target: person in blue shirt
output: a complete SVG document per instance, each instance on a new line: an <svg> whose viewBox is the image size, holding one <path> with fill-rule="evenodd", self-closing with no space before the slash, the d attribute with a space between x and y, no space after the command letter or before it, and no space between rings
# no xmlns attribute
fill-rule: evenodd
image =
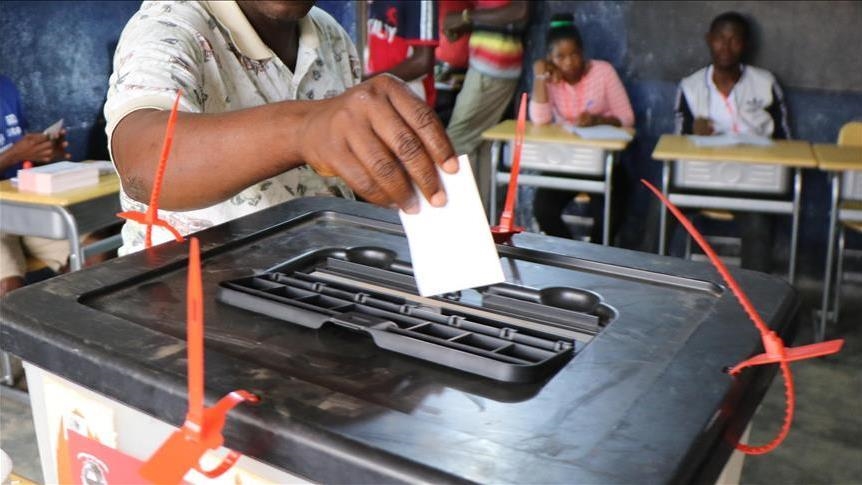
<svg viewBox="0 0 862 485"><path fill-rule="evenodd" d="M53 140L43 133L27 133L28 124L23 112L20 95L15 85L8 77L0 75L0 179L14 178L26 159L37 164L71 157L66 151L68 143L65 139L65 130L61 131L60 136ZM69 241L17 236L12 234L0 233L0 297L24 285L24 274L26 270L26 255L31 255L41 260L56 273L66 265L69 254Z"/></svg>

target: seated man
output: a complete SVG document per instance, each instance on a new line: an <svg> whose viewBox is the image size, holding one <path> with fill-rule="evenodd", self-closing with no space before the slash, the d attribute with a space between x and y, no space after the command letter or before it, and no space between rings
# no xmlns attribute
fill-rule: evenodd
<svg viewBox="0 0 862 485"><path fill-rule="evenodd" d="M676 134L712 135L724 133L751 134L780 139L789 138L787 112L782 91L771 72L742 63L750 38L750 26L743 16L734 11L718 15L712 22L706 40L712 59L712 64L683 79L680 84L675 108ZM741 263L742 267L769 273L773 247L773 217L767 214L743 212L737 215L741 231L742 245Z"/></svg>
<svg viewBox="0 0 862 485"><path fill-rule="evenodd" d="M57 139L50 139L48 135L40 133L25 133L28 126L24 115L19 93L15 85L8 77L0 75L0 175L0 179L4 180L15 176L25 160L37 163L42 163L70 157L66 150L68 144L65 140L65 129ZM14 234L0 233L0 298L11 291L24 286L24 277L27 271L26 255L30 255L38 259L56 273L66 265L70 252L68 241L47 239L34 237L22 237Z"/></svg>
<svg viewBox="0 0 862 485"><path fill-rule="evenodd" d="M144 2L139 12L126 25L117 48L105 111L110 148L122 183L121 199L124 210L144 211L149 198L169 110L179 89L181 93L180 112L160 198L161 216L185 235L306 194L353 196L348 186L368 201L382 205L397 205L410 213L419 210L414 185L436 207L447 202L435 166L454 173L459 165L443 128L433 111L394 76L381 75L359 85L361 65L353 42L333 18L307 1L257 2L253 1L191 2ZM131 220L123 227L123 254L143 248L144 228ZM157 243L171 238L159 229L152 234Z"/></svg>

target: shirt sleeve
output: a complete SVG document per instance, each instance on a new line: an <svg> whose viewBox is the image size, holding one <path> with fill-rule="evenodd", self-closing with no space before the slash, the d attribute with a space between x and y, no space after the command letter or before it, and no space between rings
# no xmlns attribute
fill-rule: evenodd
<svg viewBox="0 0 862 485"><path fill-rule="evenodd" d="M615 70L610 64L607 64L607 73L604 77L605 83L604 87L610 109L611 115L619 119L622 127L632 127L634 124L634 114L625 88Z"/></svg>
<svg viewBox="0 0 862 485"><path fill-rule="evenodd" d="M777 82L773 82L772 89L772 96L773 102L767 107L767 111L773 119L773 129L772 138L777 139L791 139L788 118L788 113L782 89Z"/></svg>
<svg viewBox="0 0 862 485"><path fill-rule="evenodd" d="M674 133L678 135L693 133L693 115L688 104L681 85L677 89L676 101L674 107L674 116L675 124Z"/></svg>
<svg viewBox="0 0 862 485"><path fill-rule="evenodd" d="M104 110L109 151L113 132L120 121L131 112L141 109L169 110L179 90L180 94L180 110L186 112L203 113L206 95L203 91L201 68L207 55L212 56L211 48L207 50L208 42L201 34L185 24L162 17L141 15L148 11L142 9L126 26L121 36L114 57L114 70L110 78L107 99Z"/></svg>
<svg viewBox="0 0 862 485"><path fill-rule="evenodd" d="M534 124L541 125L547 124L551 122L553 116L551 102L539 103L530 99L528 109L529 107L529 115L530 119Z"/></svg>

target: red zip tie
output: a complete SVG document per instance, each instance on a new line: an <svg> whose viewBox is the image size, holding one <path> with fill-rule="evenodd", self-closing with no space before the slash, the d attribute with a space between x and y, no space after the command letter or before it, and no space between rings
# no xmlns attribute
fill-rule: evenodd
<svg viewBox="0 0 862 485"><path fill-rule="evenodd" d="M525 134L526 126L527 93L525 91L522 95L516 127L513 158L512 166L510 172L510 178L504 208L498 225L491 228L492 235L496 243L503 243L510 240L512 235L523 232L524 228L514 225L514 219L515 203L517 196L517 181L520 169L520 163ZM496 203L494 200L490 203Z"/></svg>
<svg viewBox="0 0 862 485"><path fill-rule="evenodd" d="M764 454L774 450L786 437L791 427L795 406L794 384L788 362L834 354L840 351L845 339L839 339L787 349L780 337L765 324L746 295L712 248L687 217L654 186L642 178L642 183L657 196L666 207L672 213L701 248L727 284L761 335L765 352L748 359L731 368L728 373L735 376L746 367L778 363L785 383L786 412L782 426L776 437L766 445L754 446L738 443L736 448L744 453L753 455Z"/></svg>
<svg viewBox="0 0 862 485"><path fill-rule="evenodd" d="M153 183L149 205L145 214L137 211L127 211L116 214L121 218L134 221L146 225L145 246L148 249L152 247L152 226L159 226L169 231L178 243L183 241L182 235L165 220L158 218L158 200L159 200L168 158L171 149L175 128L181 92L178 90L167 124L162 150Z"/></svg>
<svg viewBox="0 0 862 485"><path fill-rule="evenodd" d="M189 407L186 419L181 429L175 431L143 465L139 471L140 476L157 484L179 484L190 470L194 469L210 478L216 478L231 468L241 455L232 449L221 463L211 470L200 469L199 460L208 449L217 449L225 443L222 432L228 412L242 402L258 403L258 397L244 390L236 390L223 397L213 406L207 409L204 405L204 342L203 293L198 239L193 236L190 240L187 299L188 396Z"/></svg>

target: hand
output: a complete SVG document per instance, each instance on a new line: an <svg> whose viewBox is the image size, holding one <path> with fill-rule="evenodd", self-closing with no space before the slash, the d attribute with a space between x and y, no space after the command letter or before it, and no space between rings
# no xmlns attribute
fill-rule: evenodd
<svg viewBox="0 0 862 485"><path fill-rule="evenodd" d="M15 160L29 160L35 162L49 162L53 159L54 149L54 144L47 135L40 133L28 133L11 147Z"/></svg>
<svg viewBox="0 0 862 485"><path fill-rule="evenodd" d="M548 82L559 82L561 77L561 73L554 63L546 59L539 59L533 64L534 77L537 79L544 79Z"/></svg>
<svg viewBox="0 0 862 485"><path fill-rule="evenodd" d="M576 124L583 127L593 126L597 125L602 124L602 118L598 115L592 114L588 112L584 111L579 116L577 119Z"/></svg>
<svg viewBox="0 0 862 485"><path fill-rule="evenodd" d="M451 12L445 17L442 29L447 38L452 43L473 29L470 23L464 21L463 16L461 12Z"/></svg>
<svg viewBox="0 0 862 485"><path fill-rule="evenodd" d="M66 140L66 136L67 132L66 129L62 129L57 137L52 142L53 146L51 160L58 160L63 159L67 160L71 159L71 154L67 152L67 149L69 144Z"/></svg>
<svg viewBox="0 0 862 485"><path fill-rule="evenodd" d="M693 123L692 131L696 135L706 136L714 134L714 128L712 123L710 119L704 118L696 118Z"/></svg>
<svg viewBox="0 0 862 485"><path fill-rule="evenodd" d="M458 164L452 146L439 119L433 110L413 93L404 82L388 74L382 74L348 90L341 95L319 102L319 108L307 117L302 133L303 146L301 150L302 159L322 176L339 175L358 195L371 202L384 206L394 204L409 213L418 212L419 204L412 184L418 186L419 192L435 206L445 206L446 198L435 167L439 165L448 173L458 172Z"/></svg>

